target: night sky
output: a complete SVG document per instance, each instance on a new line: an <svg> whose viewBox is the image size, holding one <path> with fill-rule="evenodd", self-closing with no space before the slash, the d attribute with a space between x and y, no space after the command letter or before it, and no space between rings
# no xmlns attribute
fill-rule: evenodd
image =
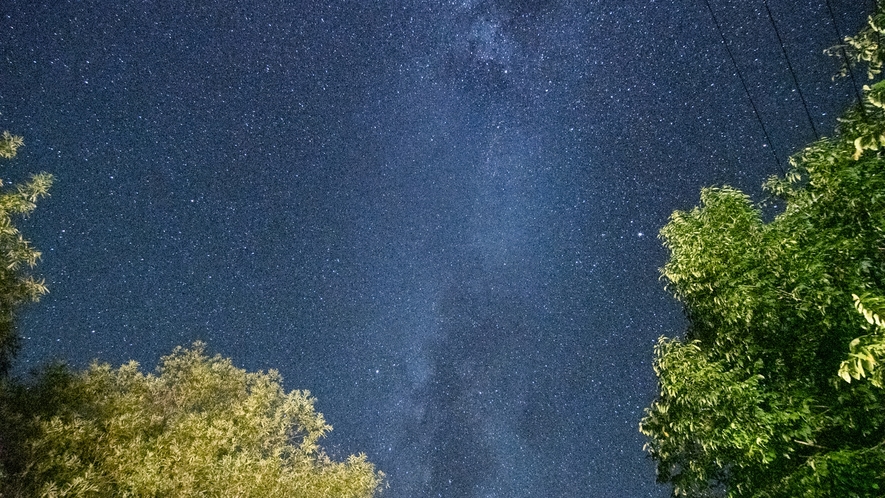
<svg viewBox="0 0 885 498"><path fill-rule="evenodd" d="M792 154L815 138L762 0L710 0L773 144L773 154L703 0L226 1L1 1L0 6L0 127L26 139L17 159L3 162L3 180L22 181L29 172L50 171L58 183L21 228L44 254L38 270L52 292L21 315L20 373L53 357L84 367L93 357L116 365L133 358L151 370L161 355L199 339L244 369L279 369L289 389L309 389L334 430L323 444L336 459L362 451L388 476L390 497L659 497L669 490L654 483L654 463L645 458L637 422L657 391L651 364L654 340L683 331L682 310L658 281L666 253L655 236L673 210L694 207L703 185L731 184L762 200L760 183ZM849 80L832 81L840 62L821 53L839 40L825 1L768 0L815 125L823 135L832 134L837 116L856 98ZM841 35L856 33L873 7L872 1L830 0Z"/></svg>

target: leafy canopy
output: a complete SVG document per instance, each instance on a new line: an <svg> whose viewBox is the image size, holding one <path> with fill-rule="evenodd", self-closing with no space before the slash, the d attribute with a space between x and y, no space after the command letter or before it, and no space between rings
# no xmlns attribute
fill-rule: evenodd
<svg viewBox="0 0 885 498"><path fill-rule="evenodd" d="M314 408L314 401L306 391L283 392L278 372L250 373L234 367L228 359L207 356L201 342L188 349L178 348L162 360L155 374L143 375L134 361L113 370L108 364L94 364L84 372L74 373L60 366L47 368L36 387L8 390L5 408L22 407L12 416L7 413L6 435L20 451L3 496L76 497L130 496L135 497L175 496L180 497L371 497L380 489L383 477L362 454L340 462L332 461L317 444L331 428Z"/></svg>
<svg viewBox="0 0 885 498"><path fill-rule="evenodd" d="M363 455L351 456L343 462L332 461L317 443L330 429L307 391L283 392L279 373L247 373L220 356L208 357L201 342L188 349L179 348L163 359L155 374L143 375L134 361L114 370L108 365L95 363L85 372L74 372L60 365L48 366L32 387L0 375L0 496L21 497L272 497L372 497L382 488L383 476ZM0 179L0 374L6 373L19 345L13 326L15 310L25 301L35 301L48 290L28 272L41 256L20 234L13 219L32 213L39 198L47 195L53 177L42 172L15 188L4 188ZM0 158L12 159L23 144L22 138L5 132L0 137Z"/></svg>
<svg viewBox="0 0 885 498"><path fill-rule="evenodd" d="M21 304L28 301L36 301L48 291L42 280L36 279L27 271L35 266L40 254L21 234L14 224L15 218L29 215L35 209L37 200L47 195L53 181L52 176L46 173L41 173L32 176L29 181L12 188L6 188L0 179L0 374L5 374L9 369L12 359L19 349L19 339L14 329L14 313ZM23 144L22 138L4 131L0 138L0 158L12 159Z"/></svg>
<svg viewBox="0 0 885 498"><path fill-rule="evenodd" d="M729 187L703 189L699 208L674 213L660 235L671 256L661 272L666 285L684 305L690 326L682 339L661 338L655 350L655 368L661 391L639 426L648 439L647 452L658 462L658 480L672 485L674 496L782 497L881 496L885 491L885 379L882 366L885 352L885 81L865 87L863 102L845 114L834 137L818 141L791 158L791 170L783 177L771 177L763 187L786 207L770 223L763 222L762 209L741 192ZM858 36L847 39L848 54L869 65L871 78L881 72L885 49L880 43L885 13L881 8Z"/></svg>

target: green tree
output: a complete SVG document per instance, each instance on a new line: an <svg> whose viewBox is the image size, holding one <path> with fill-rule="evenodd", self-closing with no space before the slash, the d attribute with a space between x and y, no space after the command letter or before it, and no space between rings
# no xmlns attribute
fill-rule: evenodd
<svg viewBox="0 0 885 498"><path fill-rule="evenodd" d="M882 36L885 32L885 16L881 10L870 16L866 27L855 36L846 37L843 44L830 48L825 52L835 56L845 55L845 59L839 75L843 77L849 74L850 68L860 65L866 65L868 78L872 79L881 73L885 62L885 53L882 49Z"/></svg>
<svg viewBox="0 0 885 498"><path fill-rule="evenodd" d="M0 179L0 375L8 372L12 359L19 349L20 341L14 327L14 313L22 303L29 301L37 301L47 290L42 280L37 280L28 272L36 263L41 255L21 234L13 223L15 218L29 215L35 208L38 199L47 195L52 183L52 176L46 173L41 173L32 176L29 181L12 188L5 188ZM0 157L8 159L15 157L17 151L23 144L22 138L4 131L0 139Z"/></svg>
<svg viewBox="0 0 885 498"><path fill-rule="evenodd" d="M682 339L661 338L656 348L654 367L660 383L660 395L647 410L639 430L648 437L647 451L657 461L659 481L672 484L674 496L782 497L881 496L885 493L885 394L880 363L885 357L885 305L885 82L865 87L864 101L843 116L836 136L814 143L792 158L790 171L782 178L770 178L763 187L785 207L771 222L763 222L762 209L742 193L729 187L703 189L700 206L688 212L675 212L660 234L671 255L661 272L667 286L683 304L690 325ZM871 64L871 76L878 74L885 52L878 44L878 26L885 25L885 12L880 9L857 39L853 56Z"/></svg>
<svg viewBox="0 0 885 498"><path fill-rule="evenodd" d="M384 478L363 455L352 456L342 463L331 460L317 443L331 428L314 408L314 401L306 391L283 392L278 372L251 373L235 368L227 358L206 356L201 342L188 349L179 348L163 359L155 374L143 375L134 361L115 370L105 364L95 364L80 374L59 366L47 367L36 386L6 389L7 412L5 432L11 436L16 453L6 458L8 478L1 496L56 497L162 497L371 497L380 490Z"/></svg>

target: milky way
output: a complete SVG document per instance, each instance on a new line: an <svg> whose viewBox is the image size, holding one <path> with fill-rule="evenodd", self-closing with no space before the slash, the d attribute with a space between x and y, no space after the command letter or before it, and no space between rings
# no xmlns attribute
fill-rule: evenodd
<svg viewBox="0 0 885 498"><path fill-rule="evenodd" d="M57 185L23 228L45 255L39 268L52 293L22 316L24 343L19 372L56 356L81 366L93 358L117 364L132 358L149 367L174 347L199 339L246 369L279 369L288 389L310 389L334 430L324 443L334 457L363 452L389 476L388 497L667 496L667 490L654 484L654 463L644 458L637 422L655 394L651 347L659 334L678 335L684 326L681 311L657 279L666 254L654 236L673 210L692 207L702 186L729 183L759 198L761 181L814 136L762 1L710 0L772 141L769 146L703 1L600 1L206 2L6 2L0 4L0 128L24 136L27 145L3 173L6 180L44 169L57 176ZM825 3L768 0L816 127L827 135L855 93L847 82L830 80L840 64L821 52L838 40ZM857 31L873 4L830 0L843 35Z"/></svg>

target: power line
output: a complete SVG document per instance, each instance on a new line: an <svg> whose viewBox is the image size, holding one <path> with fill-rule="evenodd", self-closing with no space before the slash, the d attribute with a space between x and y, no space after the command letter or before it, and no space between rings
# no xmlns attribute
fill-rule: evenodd
<svg viewBox="0 0 885 498"><path fill-rule="evenodd" d="M863 103L862 97L859 91L852 67L843 43L843 37L840 31L832 8L829 0L826 0L826 5L833 24L833 26L837 36L837 42L839 45L843 60L847 67L852 84L852 87L856 95L859 104ZM859 105L862 113L864 112L863 105Z"/></svg>
<svg viewBox="0 0 885 498"><path fill-rule="evenodd" d="M745 80L737 64L734 56L729 46L716 16L708 0L703 0L713 20L725 48L740 80L756 117L759 123L768 145L781 173L786 175L786 173L774 149L772 142L755 104L752 98Z"/></svg>
<svg viewBox="0 0 885 498"><path fill-rule="evenodd" d="M771 23L774 29L776 34L790 73L794 82L795 87L800 97L802 104L807 116L808 120L816 139L820 140L820 135L817 130L812 117L809 111L806 100L803 94L796 75L789 58L782 39L768 4L767 0L763 0L763 3Z"/></svg>

